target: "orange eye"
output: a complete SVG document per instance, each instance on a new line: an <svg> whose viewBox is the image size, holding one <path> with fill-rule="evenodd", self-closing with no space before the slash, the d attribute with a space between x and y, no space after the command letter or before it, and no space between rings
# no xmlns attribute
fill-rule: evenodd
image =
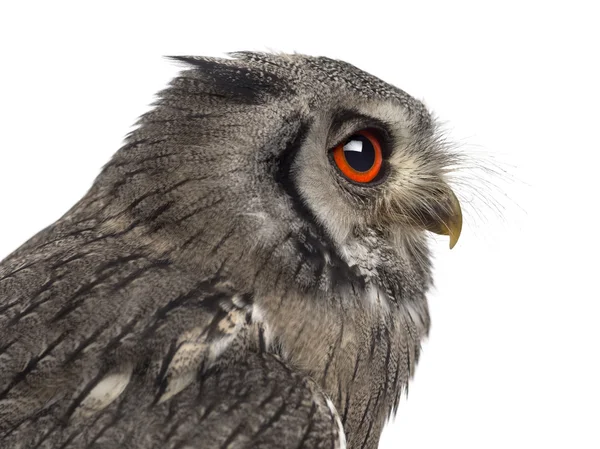
<svg viewBox="0 0 600 449"><path fill-rule="evenodd" d="M381 146L377 138L370 131L362 130L350 137L346 142L335 147L333 151L333 158L335 163L344 176L353 181L360 183L367 183L372 181L379 173L381 169L383 160Z"/></svg>

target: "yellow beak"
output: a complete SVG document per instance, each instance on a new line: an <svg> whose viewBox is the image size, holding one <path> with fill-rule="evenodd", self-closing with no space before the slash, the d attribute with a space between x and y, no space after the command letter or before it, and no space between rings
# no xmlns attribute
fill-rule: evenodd
<svg viewBox="0 0 600 449"><path fill-rule="evenodd" d="M462 213L459 200L451 189L447 188L444 193L444 201L436 201L435 213L427 213L424 219L420 217L425 229L440 235L448 235L450 238L450 250L454 247L458 241L462 230Z"/></svg>

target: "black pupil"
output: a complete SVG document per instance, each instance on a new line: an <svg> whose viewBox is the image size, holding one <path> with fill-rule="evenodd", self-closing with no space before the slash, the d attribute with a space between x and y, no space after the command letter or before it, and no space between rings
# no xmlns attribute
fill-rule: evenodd
<svg viewBox="0 0 600 449"><path fill-rule="evenodd" d="M373 167L375 160L375 150L373 145L367 137L359 135L353 135L344 146L344 155L349 165L355 170L361 172L365 172ZM351 151L353 150L361 148L359 142L362 143L362 150L360 151Z"/></svg>

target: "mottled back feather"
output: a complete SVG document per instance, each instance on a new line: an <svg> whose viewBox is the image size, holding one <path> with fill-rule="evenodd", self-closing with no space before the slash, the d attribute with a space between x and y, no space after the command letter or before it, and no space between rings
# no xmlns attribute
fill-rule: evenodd
<svg viewBox="0 0 600 449"><path fill-rule="evenodd" d="M186 69L171 82L98 177L90 191L66 215L19 248L0 264L0 429L3 447L130 448L229 447L235 448L322 447L376 448L384 422L394 411L418 360L420 343L430 327L425 294L432 282L425 230L448 212L446 175L455 162L438 135L433 120L422 104L402 91L344 62L307 56L236 53L229 59L178 57ZM367 128L379 129L387 150L382 180L368 188L348 182L333 166L328 151L357 130Z"/></svg>

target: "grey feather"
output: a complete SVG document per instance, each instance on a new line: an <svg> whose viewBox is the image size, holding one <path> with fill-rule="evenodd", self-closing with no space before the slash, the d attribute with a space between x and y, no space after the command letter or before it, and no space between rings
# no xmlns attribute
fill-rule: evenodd
<svg viewBox="0 0 600 449"><path fill-rule="evenodd" d="M427 109L408 94L346 63L325 58L236 52L231 59L179 57L186 69L173 80L98 177L90 191L67 214L12 253L0 264L0 428L2 447L131 448L229 447L233 448L322 447L376 448L385 420L393 413L418 360L421 340L430 329L426 293L432 282L425 233L454 214L447 176L458 160L445 146ZM329 151L358 130L378 128L388 148L379 180L365 187L349 181L333 166Z"/></svg>

